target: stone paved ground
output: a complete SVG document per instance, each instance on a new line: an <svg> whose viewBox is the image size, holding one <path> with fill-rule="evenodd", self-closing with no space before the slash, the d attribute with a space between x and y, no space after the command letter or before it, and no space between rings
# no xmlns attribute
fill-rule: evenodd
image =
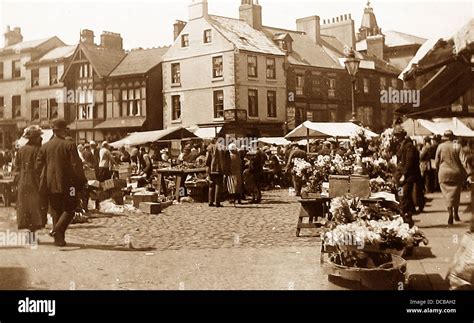
<svg viewBox="0 0 474 323"><path fill-rule="evenodd" d="M91 223L73 226L69 232L73 237L86 240L105 245L117 245L124 244L127 238L131 240L133 247L144 248L149 247L161 250L243 248L253 248L301 246L317 246L319 240L311 231L305 232L314 237L303 237L297 238L295 234L299 204L294 197L290 197L287 190L265 192L264 202L259 205L246 204L235 207L231 204L225 203L223 208L211 208L204 204L198 204L184 203L167 208L159 215L133 214L125 216L106 216L98 214L92 219Z"/></svg>
<svg viewBox="0 0 474 323"><path fill-rule="evenodd" d="M263 205L246 205L235 208L227 204L225 208L211 210L204 204L189 204L173 205L158 216L138 215L116 216L95 215L90 224L74 224L68 232L69 248L57 248L52 245L52 239L46 235L47 229L40 235L41 243L37 249L0 247L0 289L112 289L193 290L197 289L278 290L325 290L342 288L329 282L319 263L320 239L314 236L296 238L295 232L299 206L295 198L282 191L265 192ZM464 222L448 228L446 224L447 218L440 194L428 195L431 200L424 213L416 218L417 223L430 239L430 246L416 249L414 257L408 261L408 271L410 275L410 289L447 289L444 278L460 239L469 226L470 211L462 215ZM0 208L0 232L15 229L15 209ZM462 197L464 212L469 201L469 193L465 192ZM130 236L134 249L128 247L124 238L126 234ZM303 231L311 235L312 231Z"/></svg>

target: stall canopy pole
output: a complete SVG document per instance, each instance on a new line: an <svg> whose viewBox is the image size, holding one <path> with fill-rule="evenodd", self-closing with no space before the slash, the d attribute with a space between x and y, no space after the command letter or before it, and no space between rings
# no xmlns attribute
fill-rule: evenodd
<svg viewBox="0 0 474 323"><path fill-rule="evenodd" d="M310 151L309 136L309 128L307 128L307 152L309 155Z"/></svg>

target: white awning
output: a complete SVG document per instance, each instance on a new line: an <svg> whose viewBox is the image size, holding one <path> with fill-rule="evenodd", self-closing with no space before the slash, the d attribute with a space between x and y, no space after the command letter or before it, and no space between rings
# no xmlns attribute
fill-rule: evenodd
<svg viewBox="0 0 474 323"><path fill-rule="evenodd" d="M163 130L143 132L138 132L132 133L123 139L113 143L110 145L115 148L118 148L122 146L137 146L154 142L168 140L173 140L193 138L197 138L194 134L185 128L181 127L176 128L171 128Z"/></svg>
<svg viewBox="0 0 474 323"><path fill-rule="evenodd" d="M447 130L451 130L455 136L460 137L474 137L474 131L465 125L462 121L457 118L450 119L444 119L437 122L426 120L419 120L419 122L422 126L430 131L434 134L439 135L443 135Z"/></svg>
<svg viewBox="0 0 474 323"><path fill-rule="evenodd" d="M216 137L220 132L222 129L222 127L215 127L203 128L193 127L189 127L188 130L192 132L196 136L202 139L212 139Z"/></svg>
<svg viewBox="0 0 474 323"><path fill-rule="evenodd" d="M264 137L258 139L258 142L261 143L268 145L273 145L282 146L289 145L291 142L283 137Z"/></svg>
<svg viewBox="0 0 474 323"><path fill-rule="evenodd" d="M305 138L307 137L312 138L327 138L331 137L336 138L347 138L353 135L358 129L363 129L368 137L377 137L377 134L369 130L363 128L353 123L348 122L346 123L333 123L329 122L321 123L307 121L299 126L288 134L285 138L291 140L295 140Z"/></svg>

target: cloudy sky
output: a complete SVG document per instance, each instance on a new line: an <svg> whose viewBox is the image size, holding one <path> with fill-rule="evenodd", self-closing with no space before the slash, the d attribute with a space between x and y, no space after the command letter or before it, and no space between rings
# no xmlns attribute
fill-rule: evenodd
<svg viewBox="0 0 474 323"><path fill-rule="evenodd" d="M173 23L176 19L187 20L188 14L188 5L193 0L80 0L0 0L0 27L3 35L7 25L20 27L25 40L39 39L55 35L68 44L78 43L80 29L93 29L98 43L100 34L103 30L121 33L124 40L124 46L128 49L140 47L147 48L167 45L172 43ZM467 0L440 1L416 0L373 0L372 4L380 27L384 30L396 30L427 38L452 34L474 16L473 1ZM317 15L324 19L351 13L358 30L366 0L260 0L263 10L264 25L293 29L297 18L313 15ZM210 14L238 17L238 8L241 0L209 0ZM0 48L4 45L1 37Z"/></svg>

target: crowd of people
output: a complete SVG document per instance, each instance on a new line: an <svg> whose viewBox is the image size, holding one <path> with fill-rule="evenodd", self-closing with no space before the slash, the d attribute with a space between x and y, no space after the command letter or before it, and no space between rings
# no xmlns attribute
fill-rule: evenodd
<svg viewBox="0 0 474 323"><path fill-rule="evenodd" d="M99 145L93 141L77 145L67 134L66 121L58 120L53 123L53 139L42 145L42 130L37 126L31 126L25 129L23 136L27 141L26 145L17 150L0 154L0 167L13 163L17 178L17 206L18 228L34 232L45 227L48 209L53 219L53 228L50 234L54 239L57 246L66 246L65 233L74 216L75 210L81 202L87 209L89 188L87 184L86 172L91 171L99 182L118 177L118 166L125 164L133 169L133 173L142 177L141 186L151 183L156 163L166 163L170 165L198 165L207 167L207 179L209 183L209 207L221 207L226 197L233 205L240 204L249 197L251 203L261 203L263 189L293 187L296 195L300 196L303 183L293 172L295 158L306 160L311 156L342 156L353 153L349 144L328 140L319 140L312 143L309 148L295 143L284 147L275 145L258 148L238 147L234 142L227 146L222 145L222 138L216 138L207 145L190 142L184 145L178 157L172 160L168 148L133 147L114 149L106 140ZM397 164L392 178L398 188L400 204L407 221L413 223L412 216L423 211L425 204L424 194L441 190L445 200L449 224L460 221L459 212L460 194L473 169L474 154L467 142L457 140L451 131L447 131L443 137L435 136L424 139L423 144L417 145L401 127L395 127L393 134L396 141ZM376 149L369 144L367 149L370 154L377 155Z"/></svg>

